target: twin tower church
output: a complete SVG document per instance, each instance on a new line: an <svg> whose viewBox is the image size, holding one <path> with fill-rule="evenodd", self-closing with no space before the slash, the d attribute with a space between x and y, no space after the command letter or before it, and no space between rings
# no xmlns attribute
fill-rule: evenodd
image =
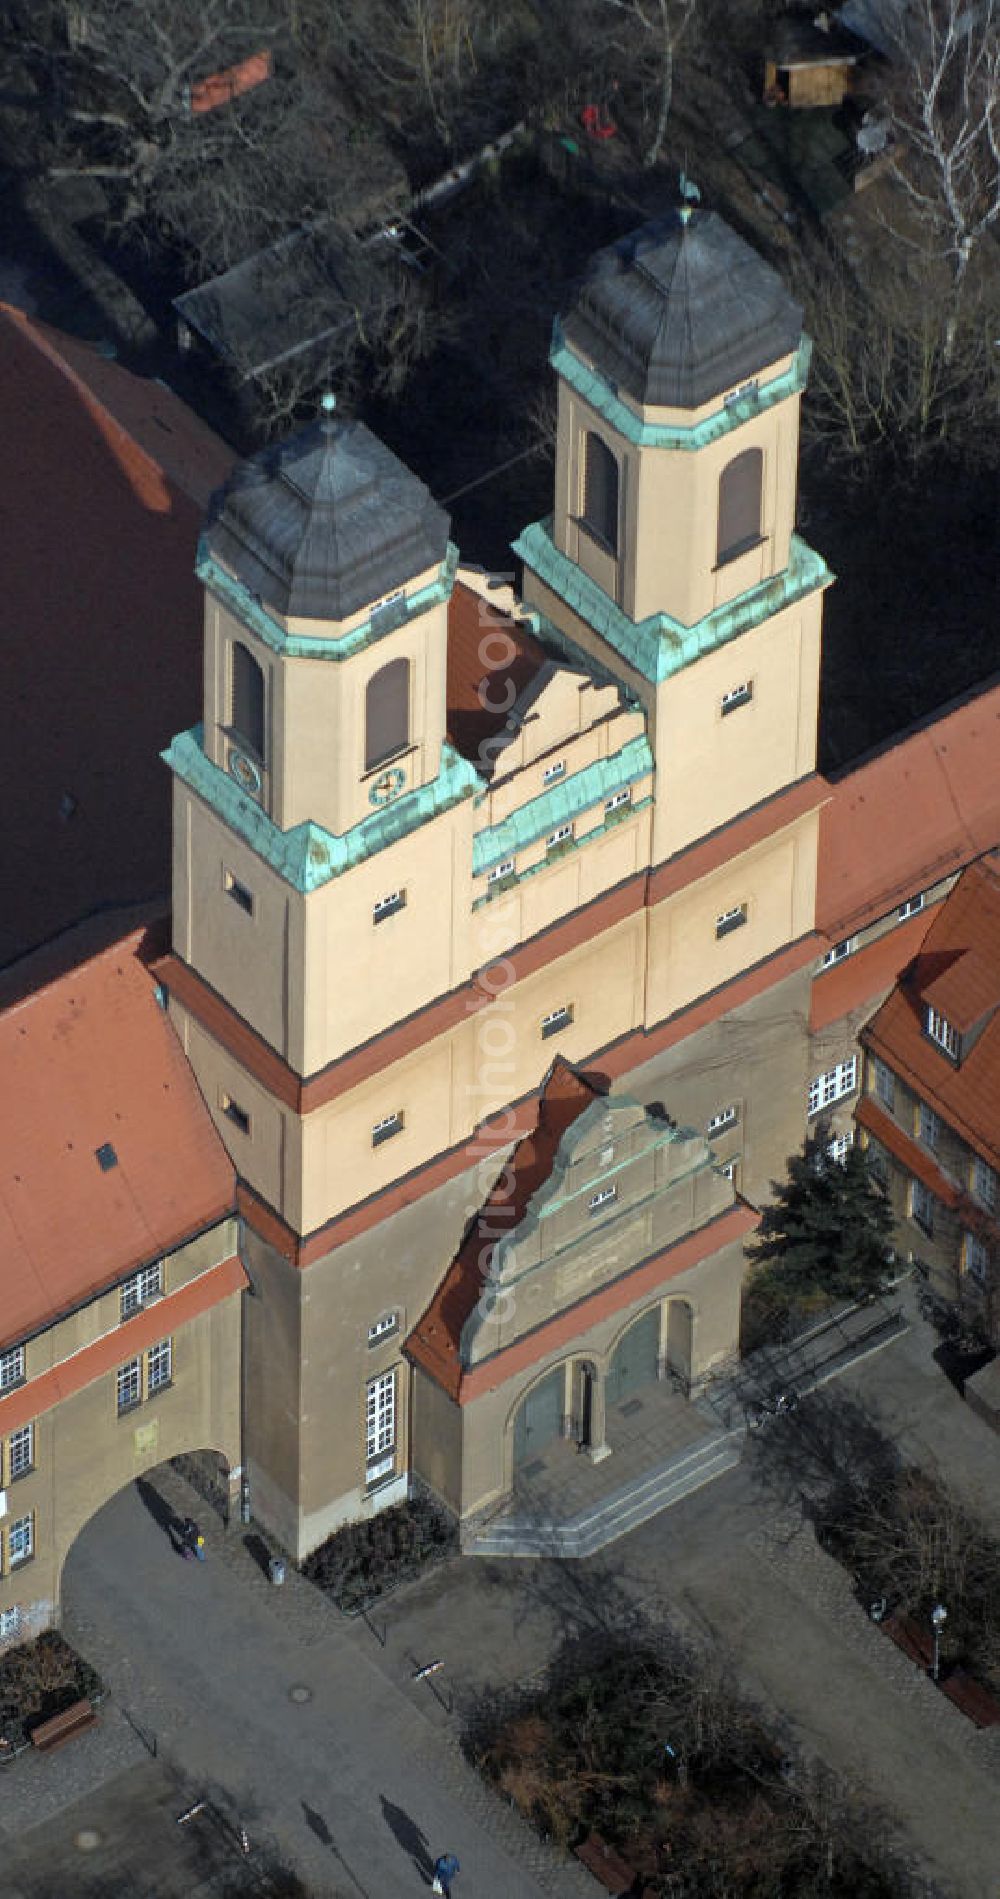
<svg viewBox="0 0 1000 1899"><path fill-rule="evenodd" d="M815 932L819 819L828 788L815 770L824 561L794 534L799 406L810 356L799 310L776 274L714 213L681 211L600 253L553 336L558 418L553 514L521 532L522 598L461 565L446 515L427 490L367 428L327 407L312 427L243 464L217 498L198 553L206 606L203 720L171 743L174 803L172 950L155 968L176 1034L236 1170L244 1270L242 1465L255 1514L300 1556L342 1523L427 1485L473 1530L511 1492L519 1462L562 1435L596 1461L614 1452L611 1412L636 1389L668 1375L689 1394L735 1349L751 1207L803 1137L809 1081L810 982L825 945Z"/></svg>

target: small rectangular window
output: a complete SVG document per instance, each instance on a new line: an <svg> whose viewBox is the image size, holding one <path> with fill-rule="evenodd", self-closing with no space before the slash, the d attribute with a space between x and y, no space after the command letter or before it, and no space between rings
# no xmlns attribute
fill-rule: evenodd
<svg viewBox="0 0 1000 1899"><path fill-rule="evenodd" d="M964 1236L964 1260L965 1270L981 1284L985 1284L990 1278L990 1253L983 1241L967 1231Z"/></svg>
<svg viewBox="0 0 1000 1899"><path fill-rule="evenodd" d="M33 1425L29 1424L11 1433L8 1443L9 1465L9 1478L12 1482L25 1475L32 1469L34 1460Z"/></svg>
<svg viewBox="0 0 1000 1899"><path fill-rule="evenodd" d="M921 1101L918 1105L917 1127L918 1137L924 1145L932 1149L938 1147L941 1126L939 1117L927 1104Z"/></svg>
<svg viewBox="0 0 1000 1899"><path fill-rule="evenodd" d="M739 1159L735 1157L725 1162L720 1164L717 1171L730 1182L735 1185L737 1181L739 1164Z"/></svg>
<svg viewBox="0 0 1000 1899"><path fill-rule="evenodd" d="M894 1112L895 1102L895 1074L879 1057L874 1059L874 1081L876 1097L889 1112Z"/></svg>
<svg viewBox="0 0 1000 1899"><path fill-rule="evenodd" d="M854 1133L851 1129L837 1133L829 1143L827 1151L832 1160L841 1165L845 1165L847 1156L854 1142Z"/></svg>
<svg viewBox="0 0 1000 1899"><path fill-rule="evenodd" d="M857 1085L857 1056L853 1055L810 1081L807 1100L807 1109L810 1116L814 1115L837 1100L854 1092Z"/></svg>
<svg viewBox="0 0 1000 1899"><path fill-rule="evenodd" d="M973 1162L971 1186L974 1195L981 1205L991 1212L995 1211L1000 1201L1000 1177L986 1161L977 1156Z"/></svg>
<svg viewBox="0 0 1000 1899"><path fill-rule="evenodd" d="M226 870L224 874L224 885L227 893L241 910L252 917L254 913L254 897L250 889L237 879L230 871Z"/></svg>
<svg viewBox="0 0 1000 1899"><path fill-rule="evenodd" d="M512 858L506 860L495 866L488 872L487 885L496 883L516 873L516 860Z"/></svg>
<svg viewBox="0 0 1000 1899"><path fill-rule="evenodd" d="M159 1261L143 1269L122 1285L120 1292L120 1317L123 1321L160 1295L163 1289L163 1264Z"/></svg>
<svg viewBox="0 0 1000 1899"><path fill-rule="evenodd" d="M250 1115L227 1093L223 1093L220 1102L222 1112L226 1117L242 1134L246 1135L250 1134L251 1124Z"/></svg>
<svg viewBox="0 0 1000 1899"><path fill-rule="evenodd" d="M561 760L548 765L543 772L543 784L547 785L564 776L566 769L565 761Z"/></svg>
<svg viewBox="0 0 1000 1899"><path fill-rule="evenodd" d="M748 905L744 903L727 910L717 917L715 927L715 934L717 939L724 937L745 924L748 919Z"/></svg>
<svg viewBox="0 0 1000 1899"><path fill-rule="evenodd" d="M406 904L406 890L400 890L388 894L373 904L373 923L378 924L402 910Z"/></svg>
<svg viewBox="0 0 1000 1899"><path fill-rule="evenodd" d="M924 893L918 893L899 906L897 915L900 921L905 920L909 917L920 912L924 906Z"/></svg>
<svg viewBox="0 0 1000 1899"><path fill-rule="evenodd" d="M572 822L560 826L547 837L546 848L550 851L571 840L574 834L574 828Z"/></svg>
<svg viewBox="0 0 1000 1899"><path fill-rule="evenodd" d="M753 695L753 681L745 681L731 688L722 695L720 702L720 710L722 717L751 702Z"/></svg>
<svg viewBox="0 0 1000 1899"><path fill-rule="evenodd" d="M168 1338L152 1346L146 1354L147 1384L147 1395L151 1395L169 1385L172 1379L172 1339Z"/></svg>
<svg viewBox="0 0 1000 1899"><path fill-rule="evenodd" d="M24 1347L19 1345L0 1353L0 1391L8 1390L23 1382L25 1378L25 1354Z"/></svg>
<svg viewBox="0 0 1000 1899"><path fill-rule="evenodd" d="M19 1635L21 1626L21 1612L19 1607L15 1606L4 1610L0 1610L0 1639L8 1640Z"/></svg>
<svg viewBox="0 0 1000 1899"><path fill-rule="evenodd" d="M573 1020L573 1005L564 1005L543 1016L540 1027L542 1039L546 1039L558 1033L563 1029L571 1024Z"/></svg>
<svg viewBox="0 0 1000 1899"><path fill-rule="evenodd" d="M934 1196L920 1180L914 1177L911 1181L910 1190L910 1216L928 1237L933 1236L934 1224Z"/></svg>
<svg viewBox="0 0 1000 1899"><path fill-rule="evenodd" d="M34 1548L33 1521L33 1513L29 1513L11 1523L8 1534L8 1549L9 1563L12 1568L24 1562L32 1556Z"/></svg>
<svg viewBox="0 0 1000 1899"><path fill-rule="evenodd" d="M368 1326L367 1339L369 1347L373 1347L395 1335L399 1328L399 1314L397 1310L382 1315L374 1324Z"/></svg>
<svg viewBox="0 0 1000 1899"><path fill-rule="evenodd" d="M857 947L857 938L848 938L837 943L828 950L823 957L821 967L828 968L843 960L852 954Z"/></svg>
<svg viewBox="0 0 1000 1899"><path fill-rule="evenodd" d="M404 1116L401 1110L384 1117L374 1124L371 1131L371 1143L373 1147L380 1145L400 1132L404 1125Z"/></svg>
<svg viewBox="0 0 1000 1899"><path fill-rule="evenodd" d="M593 1215L616 1201L618 1192L617 1186L609 1186L600 1190L590 1198L588 1212Z"/></svg>
<svg viewBox="0 0 1000 1899"><path fill-rule="evenodd" d="M952 1024L941 1014L929 1005L926 1011L925 1025L928 1036L953 1059L957 1060L960 1046L958 1033Z"/></svg>
<svg viewBox="0 0 1000 1899"><path fill-rule="evenodd" d="M373 1481L372 1463L395 1450L396 1372L393 1370L368 1382L366 1390L366 1460L368 1481ZM378 1476L384 1475L385 1471L380 1469Z"/></svg>
<svg viewBox="0 0 1000 1899"><path fill-rule="evenodd" d="M710 1118L707 1125L707 1137L717 1135L737 1125L739 1120L739 1111L737 1105L727 1105L713 1114Z"/></svg>
<svg viewBox="0 0 1000 1899"><path fill-rule="evenodd" d="M616 792L613 796L606 800L604 805L605 813L610 813L629 805L631 801L631 789L624 789Z"/></svg>
<svg viewBox="0 0 1000 1899"><path fill-rule="evenodd" d="M117 1408L119 1416L126 1413L140 1404L142 1399L141 1360L138 1356L118 1368L117 1376Z"/></svg>

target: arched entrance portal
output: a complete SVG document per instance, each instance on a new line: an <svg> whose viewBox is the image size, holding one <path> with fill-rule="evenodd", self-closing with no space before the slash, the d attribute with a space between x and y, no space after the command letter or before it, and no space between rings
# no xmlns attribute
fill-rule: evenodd
<svg viewBox="0 0 1000 1899"><path fill-rule="evenodd" d="M565 1375L564 1368L561 1364L543 1377L525 1396L515 1416L514 1431L514 1462L515 1474L534 1459L561 1433Z"/></svg>
<svg viewBox="0 0 1000 1899"><path fill-rule="evenodd" d="M633 1322L619 1340L612 1354L608 1368L606 1386L606 1402L609 1410L626 1402L645 1386L657 1379L659 1372L660 1348L660 1308L656 1305Z"/></svg>

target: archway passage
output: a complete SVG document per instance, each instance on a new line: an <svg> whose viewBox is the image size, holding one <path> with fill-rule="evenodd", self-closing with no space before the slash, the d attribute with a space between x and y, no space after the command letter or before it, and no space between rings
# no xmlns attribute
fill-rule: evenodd
<svg viewBox="0 0 1000 1899"><path fill-rule="evenodd" d="M563 1367L559 1366L549 1373L527 1393L516 1415L514 1427L514 1461L515 1473L540 1454L550 1442L559 1437L561 1429L564 1375Z"/></svg>
<svg viewBox="0 0 1000 1899"><path fill-rule="evenodd" d="M660 1343L660 1312L657 1306L635 1320L619 1341L612 1355L608 1370L606 1386L606 1402L609 1409L627 1402L633 1395L658 1378Z"/></svg>

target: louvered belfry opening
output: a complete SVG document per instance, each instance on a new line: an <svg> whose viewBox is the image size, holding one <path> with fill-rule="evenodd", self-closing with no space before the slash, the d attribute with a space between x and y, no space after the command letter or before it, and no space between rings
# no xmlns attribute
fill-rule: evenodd
<svg viewBox="0 0 1000 1899"><path fill-rule="evenodd" d="M406 748L409 741L409 660L398 657L376 672L368 682L366 694L366 733L365 756L366 769L371 769Z"/></svg>
<svg viewBox="0 0 1000 1899"><path fill-rule="evenodd" d="M583 520L590 531L616 556L618 551L619 474L616 457L597 433L589 432L585 440Z"/></svg>
<svg viewBox="0 0 1000 1899"><path fill-rule="evenodd" d="M265 688L263 671L254 657L243 643L236 641L232 648L232 699L231 728L242 744L263 762L265 755Z"/></svg>
<svg viewBox="0 0 1000 1899"><path fill-rule="evenodd" d="M733 559L757 543L761 537L761 511L763 464L763 453L758 447L742 452L727 465L720 478L719 487L717 562L721 565Z"/></svg>

